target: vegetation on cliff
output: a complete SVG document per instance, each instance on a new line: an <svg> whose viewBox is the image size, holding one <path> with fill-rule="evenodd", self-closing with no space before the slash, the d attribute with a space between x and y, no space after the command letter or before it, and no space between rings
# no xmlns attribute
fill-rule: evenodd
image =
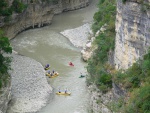
<svg viewBox="0 0 150 113"><path fill-rule="evenodd" d="M0 28L0 88L4 86L5 84L6 86L8 75L9 75L8 72L9 68L10 70L10 66L11 58L3 55L6 53L11 53L12 51L12 47L10 46L9 39L3 35L5 34L3 32Z"/></svg>
<svg viewBox="0 0 150 113"><path fill-rule="evenodd" d="M42 0L43 2L47 1L48 3L57 4L58 4L59 0Z"/></svg>
<svg viewBox="0 0 150 113"><path fill-rule="evenodd" d="M106 25L106 31L98 36L97 35L96 39L94 43L99 47L94 51L94 54L90 60L89 59L87 69L90 75L88 81L88 83L92 83L90 82L96 83L97 86L104 92L108 91L108 89L112 87L112 81L111 76L107 71L106 67L108 58L108 53L109 51L114 49L115 33L115 22L116 6L116 2L115 0L111 0L111 3L110 0L100 0L99 5L98 3L99 11L95 13L94 18L94 23L92 27L94 32L95 32L100 29L103 25Z"/></svg>
<svg viewBox="0 0 150 113"><path fill-rule="evenodd" d="M132 65L129 69L125 70L119 70L118 72L112 73L110 74L113 82L117 84L121 87L127 91L127 95L125 95L129 97L121 97L120 100L117 101L113 103L113 107L109 107L114 111L116 112L127 113L149 113L150 109L150 50L143 58L143 59L138 61Z"/></svg>
<svg viewBox="0 0 150 113"><path fill-rule="evenodd" d="M133 64L130 68L124 71L122 70L119 71L115 74L113 74L113 81L117 84L118 84L123 87L123 88L127 90L127 95L131 98L127 99L124 96L124 102L123 100L120 104L120 109L116 110L119 111L121 111L123 113L149 113L150 109L150 49L149 51L145 56L144 54L143 59L138 60L137 62Z"/></svg>
<svg viewBox="0 0 150 113"><path fill-rule="evenodd" d="M0 16L4 16L5 17L4 20L5 22L9 22L11 18L12 13L14 12L18 13L22 13L24 9L28 8L26 7L28 6L24 4L18 0L15 0L13 1L11 6L9 6L8 2L5 0L0 0Z"/></svg>
<svg viewBox="0 0 150 113"><path fill-rule="evenodd" d="M109 51L114 49L115 31L115 0L110 1L108 0L100 0L99 7L99 11L95 13L94 18L95 23L93 25L93 31L95 32L99 29L105 24L107 24L106 31L103 32L105 33L100 33L98 37L97 35L94 45L95 44L98 46L94 53L92 57L88 62L88 64L87 69L89 73L89 77L87 80L88 83L95 83L100 90L105 93L112 87L112 82L116 83L119 86L127 91L127 97L119 98L121 99L116 102L112 103L111 107L112 111L124 113L149 113L150 111L150 50L148 51L146 55L144 55L142 59L140 59L129 68L129 69L125 70L121 70L117 71L108 64L108 53ZM123 0L124 2L127 0Z"/></svg>

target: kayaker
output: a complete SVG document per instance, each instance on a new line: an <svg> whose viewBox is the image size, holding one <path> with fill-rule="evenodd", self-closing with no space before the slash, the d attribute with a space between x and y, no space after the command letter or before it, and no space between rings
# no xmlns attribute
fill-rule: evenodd
<svg viewBox="0 0 150 113"><path fill-rule="evenodd" d="M61 93L61 92L60 88L58 92Z"/></svg>
<svg viewBox="0 0 150 113"><path fill-rule="evenodd" d="M80 77L83 77L82 73L80 71Z"/></svg>
<svg viewBox="0 0 150 113"><path fill-rule="evenodd" d="M69 65L73 66L75 65L71 62L69 62Z"/></svg>
<svg viewBox="0 0 150 113"><path fill-rule="evenodd" d="M46 63L45 68L47 68L51 65L47 64Z"/></svg>
<svg viewBox="0 0 150 113"><path fill-rule="evenodd" d="M50 75L53 76L52 72Z"/></svg>
<svg viewBox="0 0 150 113"><path fill-rule="evenodd" d="M49 69L48 74L50 74L50 70Z"/></svg>
<svg viewBox="0 0 150 113"><path fill-rule="evenodd" d="M52 71L54 75L55 71L55 70Z"/></svg>
<svg viewBox="0 0 150 113"><path fill-rule="evenodd" d="M67 93L67 89L65 89L65 93Z"/></svg>

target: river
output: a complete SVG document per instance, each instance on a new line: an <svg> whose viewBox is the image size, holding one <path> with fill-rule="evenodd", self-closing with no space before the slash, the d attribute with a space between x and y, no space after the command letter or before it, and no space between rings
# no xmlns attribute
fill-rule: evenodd
<svg viewBox="0 0 150 113"><path fill-rule="evenodd" d="M41 109L38 113L88 113L89 111L89 97L86 85L86 79L84 78L79 78L81 72L86 75L86 68L85 70L86 63L85 63L81 60L80 49L75 47L70 43L68 39L61 35L60 32L67 29L71 29L82 25L93 20L93 15L96 11L97 10L96 6L97 0L93 0L88 7L81 9L73 11L67 12L57 15L55 15L50 26L47 26L42 28L32 29L21 33L11 40L11 44L14 50L23 55L27 56L36 60L42 64L43 66L48 63L50 64L50 71L54 70L58 72L59 72L59 76L55 78L47 78L48 82L53 88L53 93L52 93L48 103L45 107ZM55 95L59 88L63 91L67 88L71 93L71 96L63 96ZM74 63L74 67L67 66L70 61Z"/></svg>

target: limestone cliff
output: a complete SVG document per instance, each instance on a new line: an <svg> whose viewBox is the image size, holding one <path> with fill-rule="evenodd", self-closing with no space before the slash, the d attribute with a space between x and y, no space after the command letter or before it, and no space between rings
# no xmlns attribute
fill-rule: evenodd
<svg viewBox="0 0 150 113"><path fill-rule="evenodd" d="M62 0L62 5L63 11L66 11L78 9L86 6L89 4L89 0Z"/></svg>
<svg viewBox="0 0 150 113"><path fill-rule="evenodd" d="M12 38L16 36L16 34L17 34L22 31L26 29L31 27L33 28L38 26L39 27L40 27L46 24L50 24L53 16L54 14L52 9L53 8L48 5L50 4L46 4L46 3L44 4L29 4L27 9L22 13L21 14L15 13L13 13L12 17L10 22L6 24L3 25L5 26L1 26L5 29L6 33L6 35L10 38Z"/></svg>
<svg viewBox="0 0 150 113"><path fill-rule="evenodd" d="M126 0L126 2L122 4L122 0L117 0L117 6L116 25L116 38L115 53L114 60L116 68L119 69L121 68L126 69L130 66L139 58L145 53L147 49L150 45L150 0Z"/></svg>
<svg viewBox="0 0 150 113"><path fill-rule="evenodd" d="M17 14L19 13L13 13L9 22L5 23L4 21L4 17L1 16L0 19L0 27L2 27L6 32L6 36L10 37L8 38L12 38L14 37L20 32L29 28L40 27L49 24L51 24L52 19L54 15L55 14L62 13L60 12L66 11L78 9L84 7L88 5L89 1L90 0L57 0L57 2L56 3L52 3L42 0L37 0L39 1L32 0L32 3L31 0L23 0L21 1L25 4L27 4L27 9L24 10L23 13ZM10 0L9 3L9 5L11 5L13 0Z"/></svg>

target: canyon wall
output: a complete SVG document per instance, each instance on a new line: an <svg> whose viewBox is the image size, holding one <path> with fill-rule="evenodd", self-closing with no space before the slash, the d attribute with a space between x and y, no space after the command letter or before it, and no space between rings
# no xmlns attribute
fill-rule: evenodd
<svg viewBox="0 0 150 113"><path fill-rule="evenodd" d="M24 12L20 14L16 13L13 13L11 20L6 24L5 24L2 26L4 29L7 37L11 38L15 37L18 33L29 28L40 27L46 24L50 24L52 20L54 14L52 9L53 8L49 6L49 5L45 3L46 4L29 4L27 8Z"/></svg>
<svg viewBox="0 0 150 113"><path fill-rule="evenodd" d="M144 54L145 54L147 50L150 45L150 0L132 0L128 1L128 0L124 3L123 4L122 0L117 0L117 6L116 25L116 32L115 51L114 60L116 69L126 69L129 67L138 59Z"/></svg>
<svg viewBox="0 0 150 113"><path fill-rule="evenodd" d="M47 2L48 1L43 2L42 0L35 1L35 0L31 3L31 0L23 0L21 1L25 4L27 4L27 9L25 9L22 13L18 14L19 13L13 13L9 22L5 23L4 20L5 17L0 16L0 27L4 29L7 37L11 38L10 39L14 37L19 33L27 29L37 27L41 27L45 25L51 24L53 16L56 14L63 13L61 12L73 10L85 7L89 4L89 0L59 0L55 3ZM13 0L10 0L9 3L10 7L13 1Z"/></svg>
<svg viewBox="0 0 150 113"><path fill-rule="evenodd" d="M10 77L9 79L6 86L0 89L0 113L5 113L7 109L9 101L11 100L11 90Z"/></svg>
<svg viewBox="0 0 150 113"><path fill-rule="evenodd" d="M89 0L62 0L61 2L63 11L68 11L77 9L85 7L89 4Z"/></svg>

